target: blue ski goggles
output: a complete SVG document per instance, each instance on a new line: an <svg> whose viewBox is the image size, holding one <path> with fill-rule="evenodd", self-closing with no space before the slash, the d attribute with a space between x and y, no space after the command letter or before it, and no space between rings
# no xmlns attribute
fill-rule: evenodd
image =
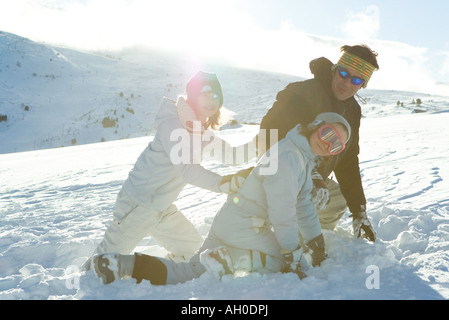
<svg viewBox="0 0 449 320"><path fill-rule="evenodd" d="M342 67L337 66L337 71L341 78L346 79L350 79L352 84L357 86L362 85L365 83L365 79L357 77L351 76L350 76L348 72L341 68Z"/></svg>

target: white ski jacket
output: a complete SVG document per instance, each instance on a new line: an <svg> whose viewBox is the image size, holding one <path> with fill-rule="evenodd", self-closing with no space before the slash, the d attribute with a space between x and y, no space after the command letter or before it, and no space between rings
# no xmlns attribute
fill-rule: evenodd
<svg viewBox="0 0 449 320"><path fill-rule="evenodd" d="M311 193L313 186L311 174L316 158L307 139L298 133L296 126L278 144L278 156L269 153L274 150L273 146L262 158L259 163L247 178L244 184L236 194L229 196L227 201L217 215L211 228L222 241L231 246L245 249L258 250L279 258L281 249L295 250L300 243L299 232L306 242L320 235L322 231L316 210L311 200ZM273 174L266 175L261 173L261 169L270 163L263 159L268 155L272 161L278 161L278 170Z"/></svg>
<svg viewBox="0 0 449 320"><path fill-rule="evenodd" d="M199 124L194 118L194 113L183 97L179 97L176 103L164 97L155 121L156 133L154 139L140 155L123 186L124 191L135 204L159 211L163 211L175 201L186 184L190 184L216 192L221 192L219 188L222 176L203 168L200 164L204 153L225 164L236 165L241 163L235 163L233 154L238 149L252 150L246 154L250 156L256 156L256 150L252 143L234 148L229 144L215 135L213 131L209 129L191 133L187 130L185 125L186 119L180 120L180 115L190 114L191 120ZM240 159L243 163L248 160L248 156ZM211 150L219 150L223 152L215 152Z"/></svg>

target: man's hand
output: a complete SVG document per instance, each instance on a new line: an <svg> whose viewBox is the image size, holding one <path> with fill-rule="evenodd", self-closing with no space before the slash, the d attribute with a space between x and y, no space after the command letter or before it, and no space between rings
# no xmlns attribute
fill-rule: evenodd
<svg viewBox="0 0 449 320"><path fill-rule="evenodd" d="M367 216L365 207L363 206L362 205L361 212L356 213L352 213L353 221L353 225L354 237L358 238L363 237L369 240L370 241L374 242L376 238L376 233L373 228Z"/></svg>

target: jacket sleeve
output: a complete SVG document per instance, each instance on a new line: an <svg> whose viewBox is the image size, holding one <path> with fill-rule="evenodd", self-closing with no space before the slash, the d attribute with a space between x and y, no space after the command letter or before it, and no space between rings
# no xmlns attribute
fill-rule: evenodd
<svg viewBox="0 0 449 320"><path fill-rule="evenodd" d="M295 250L299 244L299 240L298 227L296 213L296 204L298 192L300 187L297 174L293 174L303 170L299 164L297 159L298 155L293 152L284 152L279 154L278 160L279 162L278 169L274 174L264 176L263 187L265 191L267 202L268 215L274 230L275 236L281 248L287 250Z"/></svg>
<svg viewBox="0 0 449 320"><path fill-rule="evenodd" d="M355 137L349 149L345 154L334 171L342 193L347 203L350 212L360 212L362 206L366 206L366 200L362 184L362 180L361 178L358 153L359 155L359 131L360 123L358 123L358 127L353 130Z"/></svg>
<svg viewBox="0 0 449 320"><path fill-rule="evenodd" d="M319 219L316 209L311 200L311 195L313 184L311 181L309 183L305 182L301 191L298 195L296 210L299 231L303 238L305 243L313 239L318 236L322 233L321 225Z"/></svg>
<svg viewBox="0 0 449 320"><path fill-rule="evenodd" d="M200 165L201 161L202 146L201 145L201 137L190 133L183 128L168 121L159 127L158 132L162 146L177 171L185 182L201 188L217 192L221 192L219 186L222 176L204 168Z"/></svg>
<svg viewBox="0 0 449 320"><path fill-rule="evenodd" d="M348 154L341 163L334 171L342 193L347 203L349 209L351 213L360 212L362 206L366 206L366 200L362 184L360 172L358 155Z"/></svg>

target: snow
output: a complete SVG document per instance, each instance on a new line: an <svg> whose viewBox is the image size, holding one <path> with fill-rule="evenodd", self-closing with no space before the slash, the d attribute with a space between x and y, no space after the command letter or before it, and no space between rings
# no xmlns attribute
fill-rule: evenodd
<svg viewBox="0 0 449 320"><path fill-rule="evenodd" d="M365 90L360 93L367 101L362 110L360 167L367 200L368 214L379 237L374 243L352 237L352 220L347 213L334 231L324 231L329 258L320 267L311 269L302 281L292 274L238 274L218 280L207 274L183 284L163 286L137 285L134 280L120 281L105 286L90 272L80 272L79 267L95 249L111 219L115 198L138 156L152 138L151 123L162 95L179 94L188 72L168 59L147 61L142 57L124 53L122 58L113 58L46 46L6 33L0 33L0 114L8 114L8 120L0 123L0 274L0 299L79 299L236 300L367 299L449 299L449 177L447 137L449 118L449 98L410 92ZM289 76L216 66L225 94L225 105L234 112L239 123L257 123L271 105L276 93L288 83L298 79ZM226 197L188 185L175 203L198 229L206 237L214 216ZM227 126L220 134L233 144L249 140L258 129L257 125ZM135 250L160 257L167 253L148 237ZM222 174L238 170L206 160L205 167ZM102 128L101 120L107 116L119 117L119 127ZM125 114L126 107L132 108L136 114ZM423 101L419 107L411 101L419 98ZM70 147L72 139L76 139L76 145ZM398 101L404 102L404 106L397 106Z"/></svg>

